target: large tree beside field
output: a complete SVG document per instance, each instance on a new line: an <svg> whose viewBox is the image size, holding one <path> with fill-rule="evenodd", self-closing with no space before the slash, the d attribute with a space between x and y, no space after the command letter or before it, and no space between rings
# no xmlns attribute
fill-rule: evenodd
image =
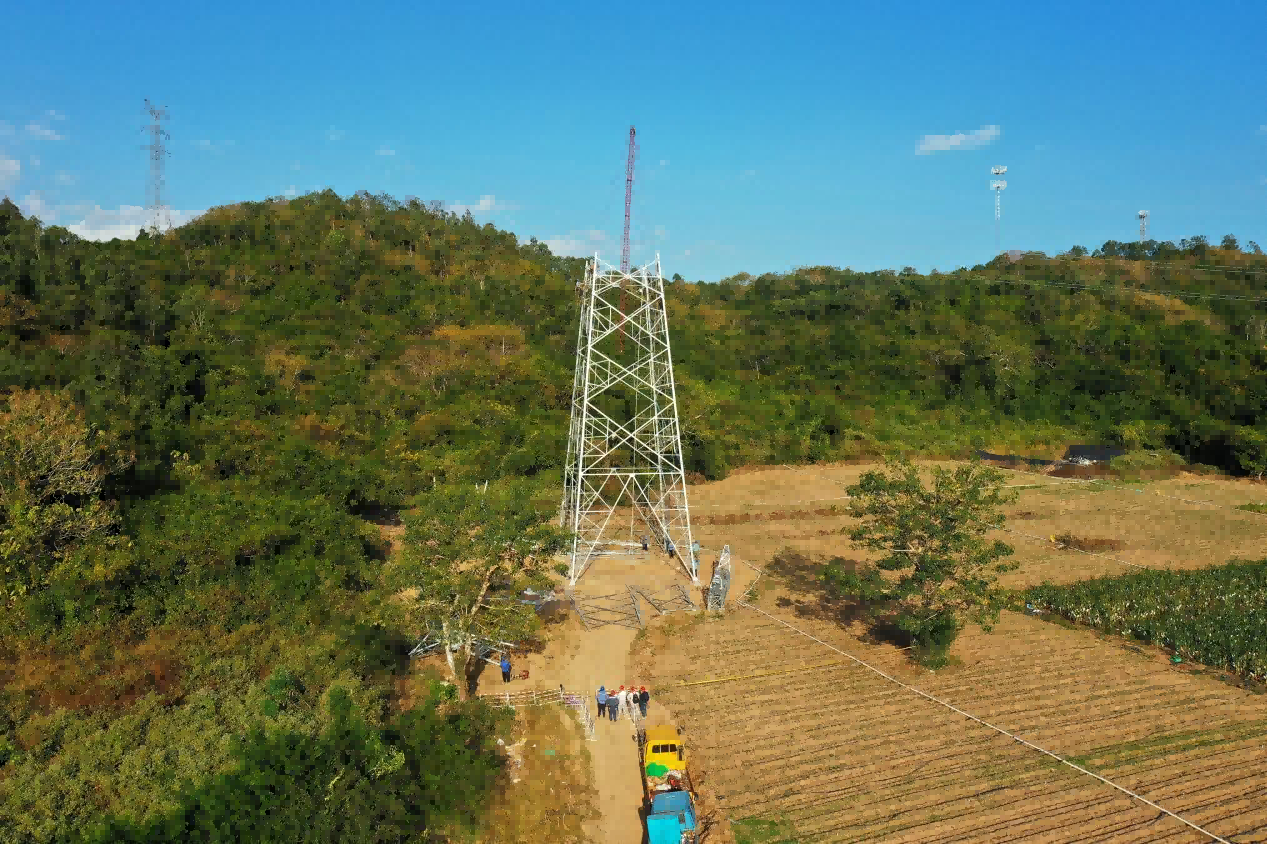
<svg viewBox="0 0 1267 844"><path fill-rule="evenodd" d="M894 613L897 625L913 639L923 659L933 665L944 661L946 651L965 622L973 622L988 631L998 619L1005 593L997 584L998 575L1018 567L1007 561L1014 549L1000 540L988 541L985 534L1004 525L1001 506L1015 500L1017 494L1005 491L1003 473L976 462L951 469L935 466L930 469L931 485L926 486L920 469L908 460L889 460L884 471L869 471L846 490L852 498L848 513L862 522L845 530L858 546L884 553L871 569L849 571L834 563L824 573L828 589L837 596L862 598L879 614Z"/></svg>
<svg viewBox="0 0 1267 844"><path fill-rule="evenodd" d="M533 606L518 601L521 589L548 585L544 564L563 547L564 532L544 522L531 503L533 486L520 480L499 482L484 489L469 485L441 489L421 497L414 515L406 518L407 531L403 548L387 576L411 627L428 632L439 639L450 675L464 698L468 692L481 657L479 640L525 642L539 626Z"/></svg>

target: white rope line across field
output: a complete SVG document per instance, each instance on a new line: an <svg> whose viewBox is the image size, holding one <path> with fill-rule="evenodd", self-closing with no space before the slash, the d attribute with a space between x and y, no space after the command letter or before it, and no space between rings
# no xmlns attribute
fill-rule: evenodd
<svg viewBox="0 0 1267 844"><path fill-rule="evenodd" d="M742 605L751 609L828 648L901 687L1028 747L1101 782L1144 804L1177 820L1200 833L1221 844L1232 843L1136 793L1129 790L1052 752L958 708L953 705L915 687L905 683L858 658L822 640L755 606L741 601Z"/></svg>

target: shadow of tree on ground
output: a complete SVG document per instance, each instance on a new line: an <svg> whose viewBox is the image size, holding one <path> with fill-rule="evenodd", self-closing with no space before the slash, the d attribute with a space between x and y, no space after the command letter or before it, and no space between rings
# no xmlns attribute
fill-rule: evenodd
<svg viewBox="0 0 1267 844"><path fill-rule="evenodd" d="M765 567L766 572L783 583L794 595L778 597L775 602L778 607L791 610L796 617L834 623L845 629L860 621L867 624L867 634L860 639L867 644L888 644L904 649L914 644L911 635L896 624L896 613L886 612L877 604L851 596L832 596L824 576L829 565L851 573L859 573L869 568L865 562L840 556L828 557L814 557L793 549L785 549L775 555Z"/></svg>

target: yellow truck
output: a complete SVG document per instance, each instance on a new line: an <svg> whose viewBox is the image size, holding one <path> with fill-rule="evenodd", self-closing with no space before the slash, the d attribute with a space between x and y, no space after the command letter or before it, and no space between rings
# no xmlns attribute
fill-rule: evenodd
<svg viewBox="0 0 1267 844"><path fill-rule="evenodd" d="M687 769L686 754L678 728L670 726L654 726L638 732L644 791L644 803L648 844L695 844L697 825L693 789Z"/></svg>

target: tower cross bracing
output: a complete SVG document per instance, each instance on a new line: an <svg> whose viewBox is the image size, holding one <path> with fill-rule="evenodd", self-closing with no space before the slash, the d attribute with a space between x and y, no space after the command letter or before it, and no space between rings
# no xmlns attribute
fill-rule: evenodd
<svg viewBox="0 0 1267 844"><path fill-rule="evenodd" d="M569 568L570 583L575 584L596 557L640 550L642 536L664 550L672 549L687 574L698 584L697 566L694 558L663 282L658 254L653 262L627 272L595 259L588 263L580 290L580 307L571 417L559 524L575 533Z"/></svg>

